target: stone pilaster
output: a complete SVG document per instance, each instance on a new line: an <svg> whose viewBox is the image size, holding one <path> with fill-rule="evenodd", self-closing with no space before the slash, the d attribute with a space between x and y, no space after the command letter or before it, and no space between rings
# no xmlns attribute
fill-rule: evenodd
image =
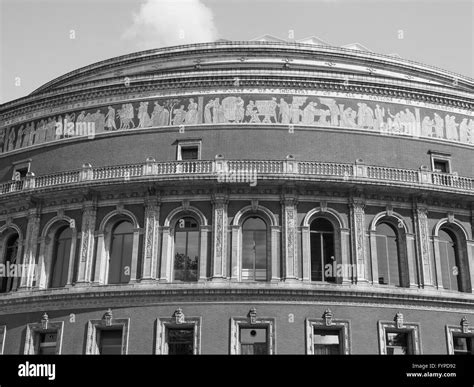
<svg viewBox="0 0 474 387"><path fill-rule="evenodd" d="M96 218L96 205L90 201L84 204L82 218L80 250L79 257L77 279L76 283L80 284L82 283L86 284L91 282L91 276L94 254L94 241Z"/></svg>
<svg viewBox="0 0 474 387"><path fill-rule="evenodd" d="M25 245L22 266L23 270L19 289L24 290L31 289L35 280L35 276L39 275L39 272L37 273L35 261L36 257L39 234L40 218L40 212L39 208L33 208L29 210L27 227L25 241Z"/></svg>
<svg viewBox="0 0 474 387"><path fill-rule="evenodd" d="M420 277L420 283L425 287L430 287L434 286L434 279L431 262L432 258L430 253L429 244L428 213L428 209L422 205L416 204L413 210L417 245L417 255L419 259L418 262Z"/></svg>
<svg viewBox="0 0 474 387"><path fill-rule="evenodd" d="M368 274L369 270L369 266L367 263L367 250L365 232L365 201L360 198L351 198L350 204L351 232L352 241L351 245L352 251L353 261L356 265L357 269L357 275L356 279L357 283L369 283L369 278Z"/></svg>
<svg viewBox="0 0 474 387"><path fill-rule="evenodd" d="M227 278L227 225L228 221L227 214L228 199L226 195L220 194L213 197L213 219L212 223L213 231L212 260L212 280L217 280Z"/></svg>
<svg viewBox="0 0 474 387"><path fill-rule="evenodd" d="M157 198L148 198L145 202L145 218L144 223L145 223L143 259L142 270L142 280L153 280L157 278L160 253L159 234L159 226L160 204Z"/></svg>
<svg viewBox="0 0 474 387"><path fill-rule="evenodd" d="M282 256L283 262L283 278L285 281L290 280L298 280L298 262L297 239L297 200L295 196L288 195L284 195L281 200L282 208L282 226L283 236L282 234L283 246Z"/></svg>

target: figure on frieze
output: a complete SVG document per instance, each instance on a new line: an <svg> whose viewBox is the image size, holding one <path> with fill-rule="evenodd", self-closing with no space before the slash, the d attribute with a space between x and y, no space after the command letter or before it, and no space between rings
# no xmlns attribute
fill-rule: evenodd
<svg viewBox="0 0 474 387"><path fill-rule="evenodd" d="M466 144L467 142L468 144L468 133L469 129L468 124L468 119L464 117L459 125L459 135L460 133L459 141Z"/></svg>
<svg viewBox="0 0 474 387"><path fill-rule="evenodd" d="M138 109L137 108L138 112L137 117L139 121L137 128L145 128L151 126L151 119L148 113L148 102L140 102Z"/></svg>
<svg viewBox="0 0 474 387"><path fill-rule="evenodd" d="M357 112L350 107L347 108L343 110L343 105L340 105L341 107L342 112L341 117L341 125L345 127L357 127L356 119L357 117Z"/></svg>
<svg viewBox="0 0 474 387"><path fill-rule="evenodd" d="M126 104L122 104L122 108L118 110L116 116L120 119L120 123L119 130L125 130L136 127L133 121L134 117L134 112L133 105L130 103Z"/></svg>
<svg viewBox="0 0 474 387"><path fill-rule="evenodd" d="M314 125L315 123L314 118L316 114L317 110L316 107L317 103L316 102L310 101L307 105L303 110L302 119L302 124L309 125Z"/></svg>
<svg viewBox="0 0 474 387"><path fill-rule="evenodd" d="M277 105L276 98L272 98L271 100L259 100L255 101L255 104L257 108L258 112L258 116L264 116L263 120L260 122L265 123L272 123L271 117L272 118L273 118L276 123L276 109Z"/></svg>
<svg viewBox="0 0 474 387"><path fill-rule="evenodd" d="M193 97L189 99L188 109L186 113L185 114L185 123L188 125L193 125L197 124L198 118L198 104L194 101Z"/></svg>
<svg viewBox="0 0 474 387"><path fill-rule="evenodd" d="M15 147L15 149L20 149L22 146L23 137L25 132L24 124L23 126L22 124L18 130L16 142Z"/></svg>
<svg viewBox="0 0 474 387"><path fill-rule="evenodd" d="M11 127L10 130L8 142L8 145L7 150L10 151L14 150L15 148L15 137L16 139L15 128L13 127Z"/></svg>
<svg viewBox="0 0 474 387"><path fill-rule="evenodd" d="M278 104L279 110L279 122L283 124L289 124L290 122L290 109L288 103L282 98L280 98L280 103Z"/></svg>
<svg viewBox="0 0 474 387"><path fill-rule="evenodd" d="M422 137L432 137L433 135L433 130L434 122L429 116L425 116L422 121L421 126L421 133Z"/></svg>
<svg viewBox="0 0 474 387"><path fill-rule="evenodd" d="M116 124L115 121L116 114L115 110L112 106L108 106L108 110L106 115L105 118L106 122L105 123L105 129L108 130L117 130Z"/></svg>
<svg viewBox="0 0 474 387"><path fill-rule="evenodd" d="M250 117L250 119L249 123L260 123L260 120L258 116L258 111L255 104L253 100L250 100L246 108L246 116Z"/></svg>
<svg viewBox="0 0 474 387"><path fill-rule="evenodd" d="M173 118L173 125L181 125L184 123L185 119L186 112L184 109L184 105L180 105L180 107L179 108L174 110L173 113L174 117Z"/></svg>
<svg viewBox="0 0 474 387"><path fill-rule="evenodd" d="M340 109L339 108L337 104L335 99L331 98L319 98L321 104L326 106L329 108L330 118L330 123L328 123L332 126L339 126ZM327 125L328 124L326 120L326 113L322 115L320 115L320 118L318 122L319 123Z"/></svg>
<svg viewBox="0 0 474 387"><path fill-rule="evenodd" d="M384 129L385 113L385 109L377 104L376 105L374 112L375 119L374 120L374 129L378 131L380 131Z"/></svg>
<svg viewBox="0 0 474 387"><path fill-rule="evenodd" d="M1 128L0 131L0 153L4 152L4 148L6 141L6 128Z"/></svg>
<svg viewBox="0 0 474 387"><path fill-rule="evenodd" d="M94 123L94 127L95 133L100 133L104 131L105 129L105 117L103 113L101 113L100 109L97 109L96 112L91 115L92 121Z"/></svg>
<svg viewBox="0 0 474 387"><path fill-rule="evenodd" d="M448 113L445 117L446 129L446 138L449 140L456 140L456 142L459 138L457 130L459 124L455 122L456 118L453 114L451 117Z"/></svg>
<svg viewBox="0 0 474 387"><path fill-rule="evenodd" d="M209 124L213 123L213 120L212 113L211 109L214 109L214 100L212 99L210 100L209 100L205 106L204 111L204 123Z"/></svg>
<svg viewBox="0 0 474 387"><path fill-rule="evenodd" d="M168 125L169 115L168 117L169 113L164 107L165 106L160 105L159 102L155 101L154 104L154 108L151 115L151 126L156 127L166 126Z"/></svg>
<svg viewBox="0 0 474 387"><path fill-rule="evenodd" d="M435 132L435 136L439 138L445 138L444 131L444 122L441 116L436 113L434 113L434 120Z"/></svg>

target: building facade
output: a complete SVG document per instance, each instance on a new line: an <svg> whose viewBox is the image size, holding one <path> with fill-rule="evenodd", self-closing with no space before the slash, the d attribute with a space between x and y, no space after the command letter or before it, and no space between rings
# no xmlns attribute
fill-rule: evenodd
<svg viewBox="0 0 474 387"><path fill-rule="evenodd" d="M150 50L99 62L59 77L28 95L0 106L0 353L120 354L466 354L474 351L474 80L440 69L360 49L264 40L246 42L223 41Z"/></svg>

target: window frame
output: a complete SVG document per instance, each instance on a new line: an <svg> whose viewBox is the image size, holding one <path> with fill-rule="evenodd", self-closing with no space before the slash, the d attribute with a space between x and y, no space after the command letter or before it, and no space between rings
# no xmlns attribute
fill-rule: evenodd
<svg viewBox="0 0 474 387"><path fill-rule="evenodd" d="M173 232L172 239L173 237L173 250L172 254L173 260L171 281L178 283L197 283L200 277L201 251L201 225L198 218L192 215L183 214L183 216L178 217L174 223ZM186 253L187 256L189 245L188 247L189 235L189 231L197 232L198 244L197 243L198 259L196 273L196 281L189 281L179 280L175 279L176 269L176 236L177 232L181 232L186 233L186 243L185 247ZM197 226L195 229L191 228L184 227L182 229L178 227L179 221L186 218L190 218L196 222Z"/></svg>
<svg viewBox="0 0 474 387"><path fill-rule="evenodd" d="M242 282L247 282L251 283L260 282L268 282L270 277L271 259L271 255L270 251L271 247L271 227L264 217L257 214L247 214L242 221L240 240L241 249L242 253L242 257L240 265L240 277ZM257 258L255 255L253 263L254 269L244 269L243 259L244 247L244 234L246 231L251 232L260 231L265 232L265 269L256 269L256 264ZM256 218L262 221L265 226L265 230L252 230L254 229L246 230L244 228L246 222L252 218ZM253 278L244 278L243 274L245 270L253 270ZM258 270L265 271L265 279L262 280L257 278L256 274Z"/></svg>
<svg viewBox="0 0 474 387"><path fill-rule="evenodd" d="M403 316L400 314L401 317L394 321L378 321L379 351L380 355L387 355L386 332L403 333L407 333L411 334L411 344L412 346L410 355L418 355L422 354L421 338L420 331L420 323L408 323L403 321Z"/></svg>
<svg viewBox="0 0 474 387"><path fill-rule="evenodd" d="M100 320L89 320L87 326L87 337L85 355L100 355L99 347L100 331L102 329L122 329L122 344L121 355L125 355L128 354L129 326L130 328L130 318L126 318L116 319L111 317L107 319L104 315L104 318Z"/></svg>
<svg viewBox="0 0 474 387"><path fill-rule="evenodd" d="M264 317L257 317L256 313L251 310L248 317L231 317L230 322L230 346L229 351L231 355L241 355L240 328L267 328L268 351L268 355L276 354L276 322L274 318Z"/></svg>
<svg viewBox="0 0 474 387"><path fill-rule="evenodd" d="M156 331L155 354L158 355L167 355L169 350L168 345L168 329L193 329L193 355L197 355L201 354L201 335L202 317L188 317L183 315L181 309L179 309L174 312L173 317L167 318L158 317L156 320Z"/></svg>
<svg viewBox="0 0 474 387"><path fill-rule="evenodd" d="M350 320L334 319L333 320L331 311L326 311L321 318L308 318L305 320L306 330L306 355L314 355L314 329L317 329L331 331L336 331L339 333L340 343L339 342L341 355L347 355L351 354L351 343L352 345L351 335Z"/></svg>
<svg viewBox="0 0 474 387"><path fill-rule="evenodd" d="M15 175L17 171L24 169L26 169L28 174L30 172L31 164L32 159L23 159L25 160L21 160L13 162L12 163L13 171L11 180L15 180Z"/></svg>
<svg viewBox="0 0 474 387"><path fill-rule="evenodd" d="M6 325L0 325L0 355L2 355L4 354L4 350L6 337L6 329L7 331Z"/></svg>
<svg viewBox="0 0 474 387"><path fill-rule="evenodd" d="M201 160L202 152L202 140L200 139L188 139L184 140L177 140L176 159L178 161L186 161ZM197 147L198 155L197 154L197 159L185 160L182 159L182 149L185 148L190 148L192 147Z"/></svg>
<svg viewBox="0 0 474 387"><path fill-rule="evenodd" d="M452 174L451 154L440 152L433 151L429 151L431 162L431 169L433 173L439 173ZM447 172L443 172L435 170L435 162L442 162L446 164L448 169Z"/></svg>
<svg viewBox="0 0 474 387"><path fill-rule="evenodd" d="M54 322L52 321L44 320L39 323L33 323L27 324L26 335L25 339L24 352L25 355L30 355L39 354L39 344L40 346L39 338L40 334L56 332L57 336L56 346L56 350L55 354L60 355L62 351L62 346L64 326L64 321L58 321Z"/></svg>
<svg viewBox="0 0 474 387"><path fill-rule="evenodd" d="M325 268L328 263L333 267L333 262L326 262L324 258L324 254L321 254L320 259L321 263L322 279L318 280L313 280L312 274L313 270L313 266L312 245L311 247L312 240L311 235L318 235L320 242L320 247L322 251L324 248L324 239L323 234L327 234L331 235L332 239L332 243L333 259L337 264L336 251L337 247L336 242L337 235L336 234L336 227L334 223L328 218L324 216L315 216L311 221L309 225L310 251L309 250L310 260L310 281L313 282L337 284L337 275L334 275L334 281L328 281L325 274L326 270ZM332 226L332 231L315 231L311 229L312 224L319 220L323 220L328 222Z"/></svg>
<svg viewBox="0 0 474 387"><path fill-rule="evenodd" d="M456 325L446 325L446 335L447 351L448 355L455 355L454 350L454 336L469 337L473 340L474 345L474 326L469 324L465 318L463 318L460 325L454 326Z"/></svg>

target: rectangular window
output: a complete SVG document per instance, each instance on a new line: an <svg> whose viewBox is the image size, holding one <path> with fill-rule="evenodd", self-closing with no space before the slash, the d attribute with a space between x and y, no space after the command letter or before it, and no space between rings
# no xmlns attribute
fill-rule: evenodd
<svg viewBox="0 0 474 387"><path fill-rule="evenodd" d="M190 146L188 147L182 147L181 150L181 159L184 160L197 160L198 158L198 147L196 146Z"/></svg>
<svg viewBox="0 0 474 387"><path fill-rule="evenodd" d="M433 162L434 167L433 170L434 172L443 173L449 173L449 165L448 161L443 160L439 160L435 159Z"/></svg>
<svg viewBox="0 0 474 387"><path fill-rule="evenodd" d="M390 331L386 331L386 350L388 355L408 355L413 353L412 348L411 340L411 336L409 332Z"/></svg>
<svg viewBox="0 0 474 387"><path fill-rule="evenodd" d="M31 159L26 159L28 160L21 160L13 163L13 169L12 180L19 180L24 179L29 171L30 171Z"/></svg>
<svg viewBox="0 0 474 387"><path fill-rule="evenodd" d="M444 173L448 174L452 173L451 164L451 154L441 152L437 151L429 151L428 153L430 154L431 160L431 167L433 172L440 173Z"/></svg>
<svg viewBox="0 0 474 387"><path fill-rule="evenodd" d="M113 355L115 354L120 355L122 352L122 343L123 329L100 329L97 336L98 336L99 341L98 345L99 349L99 353L105 355Z"/></svg>
<svg viewBox="0 0 474 387"><path fill-rule="evenodd" d="M194 327L186 328L172 328L168 328L167 332L168 354L173 355L193 355L194 351Z"/></svg>
<svg viewBox="0 0 474 387"><path fill-rule="evenodd" d="M53 331L55 332L42 332L38 333L39 337L38 339L39 343L39 347L38 354L43 355L52 355L56 354L57 338L57 331Z"/></svg>
<svg viewBox="0 0 474 387"><path fill-rule="evenodd" d="M474 337L472 336L467 336L457 335L453 334L453 350L455 355L470 355L474 354Z"/></svg>
<svg viewBox="0 0 474 387"><path fill-rule="evenodd" d="M340 330L326 329L321 329L315 326L313 334L313 346L315 355L335 355L342 354L341 341L340 334Z"/></svg>
<svg viewBox="0 0 474 387"><path fill-rule="evenodd" d="M269 350L267 332L267 328L252 328L240 327L240 353L244 355L262 355L269 354Z"/></svg>

